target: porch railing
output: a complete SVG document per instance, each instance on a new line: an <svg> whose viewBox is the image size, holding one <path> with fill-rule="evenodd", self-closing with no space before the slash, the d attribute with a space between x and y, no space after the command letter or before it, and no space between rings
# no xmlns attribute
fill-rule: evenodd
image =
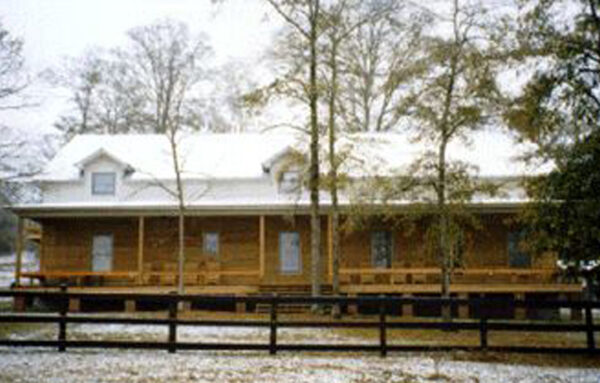
<svg viewBox="0 0 600 383"><path fill-rule="evenodd" d="M465 268L455 269L452 274L453 283L480 283L483 279L487 283L501 282L522 283L547 283L558 282L559 272L557 268L502 268ZM358 283L376 283L378 278L385 277L386 283L397 284L405 284L432 283L431 279L441 277L441 272L440 268L434 267L405 267L383 268L360 267L356 268L340 268L341 283L352 283L353 279Z"/></svg>
<svg viewBox="0 0 600 383"><path fill-rule="evenodd" d="M77 285L84 285L88 282L94 279L101 280L125 280L134 284L138 281L142 281L142 284L174 284L177 279L178 273L171 271L148 271L140 273L136 271L113 271L105 272L83 271L42 271L38 272L23 272L20 277L43 282L50 280L70 281ZM187 271L183 273L184 282L188 284L193 284L218 283L220 278L229 276L250 277L258 277L260 271L254 270L215 270L213 271Z"/></svg>

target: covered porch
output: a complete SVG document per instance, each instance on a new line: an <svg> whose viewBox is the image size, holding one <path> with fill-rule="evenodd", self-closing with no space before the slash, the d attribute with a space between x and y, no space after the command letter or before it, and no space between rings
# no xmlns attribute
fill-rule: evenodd
<svg viewBox="0 0 600 383"><path fill-rule="evenodd" d="M19 221L15 283L20 287L68 285L88 289L136 288L173 290L178 281L177 238L176 217L160 215L127 215L120 217L58 216L34 218L39 225L31 225L26 218ZM307 215L272 214L218 215L186 216L185 235L186 256L183 275L184 286L191 291L229 291L234 285L264 291L273 286L301 287L310 284L310 228ZM408 233L379 224L344 234L341 243L341 262L339 277L342 292L352 294L403 293L433 293L439 290L441 273L436 261L426 251L423 232L418 229ZM491 214L482 217L483 227L480 231L465 234L460 265L453 270L452 287L463 292L492 291L581 291L578 281L565 281L551 257L527 259L515 248L513 229L504 223L506 215ZM328 291L333 278L332 228L330 216L322 216L322 281ZM26 238L40 242L39 270L22 271L20 262Z"/></svg>

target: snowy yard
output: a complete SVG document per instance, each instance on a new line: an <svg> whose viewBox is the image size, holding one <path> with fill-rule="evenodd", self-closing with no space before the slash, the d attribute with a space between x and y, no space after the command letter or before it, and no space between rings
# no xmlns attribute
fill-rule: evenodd
<svg viewBox="0 0 600 383"><path fill-rule="evenodd" d="M600 369L578 369L461 361L415 354L393 356L383 359L376 356L348 355L283 354L273 357L260 353L181 352L177 354L155 351L70 351L64 354L45 350L12 350L0 349L0 381L5 382L229 382L433 382L581 382L599 383Z"/></svg>
<svg viewBox="0 0 600 383"><path fill-rule="evenodd" d="M0 348L0 382L277 382L541 382L583 382L598 383L600 378L600 365L592 359L583 364L587 367L539 366L515 358L514 362L501 361L483 362L461 360L461 354L393 354L384 359L372 354L354 354L282 353L271 357L265 352L180 352L173 354L161 351L69 350L64 355L50 349L16 349ZM119 325L98 326L92 325L71 325L69 332L69 339L120 339L137 340L166 339L166 328L145 326L136 328ZM182 327L178 334L180 340L211 342L222 340L234 342L267 342L267 329L208 328ZM365 340L327 330L282 330L279 337L280 342L314 342L323 343L360 342ZM52 338L56 327L48 326L12 336L15 338Z"/></svg>

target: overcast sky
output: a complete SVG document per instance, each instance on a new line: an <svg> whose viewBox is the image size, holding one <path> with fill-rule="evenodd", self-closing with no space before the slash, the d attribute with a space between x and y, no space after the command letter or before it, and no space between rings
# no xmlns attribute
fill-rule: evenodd
<svg viewBox="0 0 600 383"><path fill-rule="evenodd" d="M28 89L28 98L40 103L39 107L12 113L4 113L0 121L30 132L50 132L59 114L65 111L67 94L60 94L36 80L36 75L47 68L59 66L65 56L78 57L87 49L98 47L110 48L126 42L125 32L134 27L151 23L159 19L168 18L185 22L189 27L192 34L207 32L215 54L215 63L240 60L252 65L268 45L278 19L268 14L270 10L263 0L231 0L215 6L210 0L0 0L0 17L4 26L14 35L23 38L25 43L24 52L27 67L34 84Z"/></svg>

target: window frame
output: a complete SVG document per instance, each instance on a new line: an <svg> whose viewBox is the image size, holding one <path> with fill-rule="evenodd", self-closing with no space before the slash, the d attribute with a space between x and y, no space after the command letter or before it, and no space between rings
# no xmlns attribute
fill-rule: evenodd
<svg viewBox="0 0 600 383"><path fill-rule="evenodd" d="M220 253L220 233L217 231L207 231L202 233L202 251L203 255L207 255L213 257L218 258ZM210 236L215 236L216 238L216 247L214 252L209 250L207 247L208 242L207 238Z"/></svg>
<svg viewBox="0 0 600 383"><path fill-rule="evenodd" d="M301 189L301 174L299 170L286 170L281 173L279 180L279 192L290 194L299 192Z"/></svg>
<svg viewBox="0 0 600 383"><path fill-rule="evenodd" d="M91 191L92 195L105 196L114 196L116 192L116 172L91 172ZM97 177L110 176L112 177L112 190L107 192L103 191L97 189Z"/></svg>
<svg viewBox="0 0 600 383"><path fill-rule="evenodd" d="M110 272L114 270L115 245L115 237L113 233L96 233L92 235L90 270L94 272L98 271L99 272ZM100 238L98 237L103 237L110 238L110 262L108 270L95 270L94 263L95 257L95 253L96 247L95 249L96 238Z"/></svg>
<svg viewBox="0 0 600 383"><path fill-rule="evenodd" d="M279 267L279 271L281 275L301 275L303 271L302 253L301 238L299 231L280 231L278 238ZM297 248L297 268L294 270L284 268L284 256L283 237L287 235L292 235L296 236L298 245Z"/></svg>
<svg viewBox="0 0 600 383"><path fill-rule="evenodd" d="M394 260L395 247L395 243L394 238L393 231L383 229L385 230L372 230L370 233L370 261L371 267L381 269L388 269L392 268L393 258ZM385 266L377 264L376 260L376 256L374 247L374 240L375 240L374 236L379 233L387 233L389 240L389 259L385 260L387 261Z"/></svg>
<svg viewBox="0 0 600 383"><path fill-rule="evenodd" d="M530 269L533 265L533 261L531 253L522 250L521 245L528 233L526 229L514 229L508 231L507 236L507 258L508 267L512 269ZM520 262L525 259L526 257L526 262ZM516 257L511 256L515 253ZM513 262L518 260L519 262Z"/></svg>

